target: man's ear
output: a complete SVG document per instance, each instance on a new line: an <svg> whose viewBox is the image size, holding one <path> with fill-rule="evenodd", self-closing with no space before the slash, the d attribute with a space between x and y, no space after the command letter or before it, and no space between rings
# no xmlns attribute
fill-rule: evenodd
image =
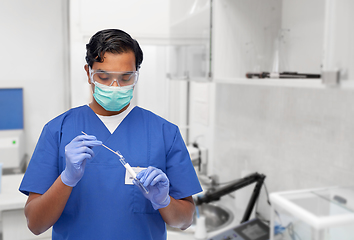
<svg viewBox="0 0 354 240"><path fill-rule="evenodd" d="M84 68L86 72L88 79L88 83L91 84L90 75L89 71L89 67L87 63L85 66L84 64Z"/></svg>

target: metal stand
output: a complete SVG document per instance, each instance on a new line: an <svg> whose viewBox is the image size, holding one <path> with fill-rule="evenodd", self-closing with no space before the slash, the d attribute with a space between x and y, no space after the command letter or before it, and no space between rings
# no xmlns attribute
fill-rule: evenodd
<svg viewBox="0 0 354 240"><path fill-rule="evenodd" d="M254 189L247 207L245 211L244 215L241 221L241 223L248 221L257 200L259 196L264 180L266 176L257 172L240 179L236 180L228 185L217 189L210 192L209 191L203 196L197 197L196 201L196 205L200 205L204 203L207 203L219 200L223 196L237 190L254 183L257 182Z"/></svg>

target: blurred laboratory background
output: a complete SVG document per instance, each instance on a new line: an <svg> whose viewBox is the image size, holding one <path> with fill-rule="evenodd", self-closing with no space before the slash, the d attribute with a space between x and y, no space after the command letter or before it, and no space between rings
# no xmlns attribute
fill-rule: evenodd
<svg viewBox="0 0 354 240"><path fill-rule="evenodd" d="M352 29L354 0L173 0L50 0L1 0L0 5L0 43L1 49L0 68L0 161L3 169L0 198L0 227L2 239L41 239L19 229L17 217L23 217L23 208L26 198L17 191L20 179L11 178L24 172L42 129L48 121L72 107L88 104L91 100L91 91L84 68L85 62L85 45L94 33L105 28L118 28L127 32L140 43L145 55L133 99L133 103L150 110L179 126L204 189L224 187L255 172L265 177L250 218L257 218L269 225L272 218L269 193L354 185L354 33ZM224 216L230 225L223 229L224 221L215 227L214 236L239 224L256 183L251 181L247 187L232 189L213 202L230 211ZM187 231L183 233L169 229L168 239L186 239L194 234ZM11 185L17 192L6 189Z"/></svg>

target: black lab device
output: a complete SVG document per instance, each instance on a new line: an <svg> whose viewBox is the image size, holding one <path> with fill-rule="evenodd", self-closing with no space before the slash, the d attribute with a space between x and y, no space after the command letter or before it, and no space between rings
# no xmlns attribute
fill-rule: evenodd
<svg viewBox="0 0 354 240"><path fill-rule="evenodd" d="M240 225L234 228L219 234L213 238L209 238L209 240L269 240L269 227L261 221L259 219L255 218L243 223Z"/></svg>

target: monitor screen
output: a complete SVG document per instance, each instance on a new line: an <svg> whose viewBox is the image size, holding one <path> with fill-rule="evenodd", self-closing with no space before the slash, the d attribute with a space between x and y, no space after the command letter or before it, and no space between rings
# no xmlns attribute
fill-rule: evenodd
<svg viewBox="0 0 354 240"><path fill-rule="evenodd" d="M23 129L23 88L0 88L0 130L4 130Z"/></svg>

